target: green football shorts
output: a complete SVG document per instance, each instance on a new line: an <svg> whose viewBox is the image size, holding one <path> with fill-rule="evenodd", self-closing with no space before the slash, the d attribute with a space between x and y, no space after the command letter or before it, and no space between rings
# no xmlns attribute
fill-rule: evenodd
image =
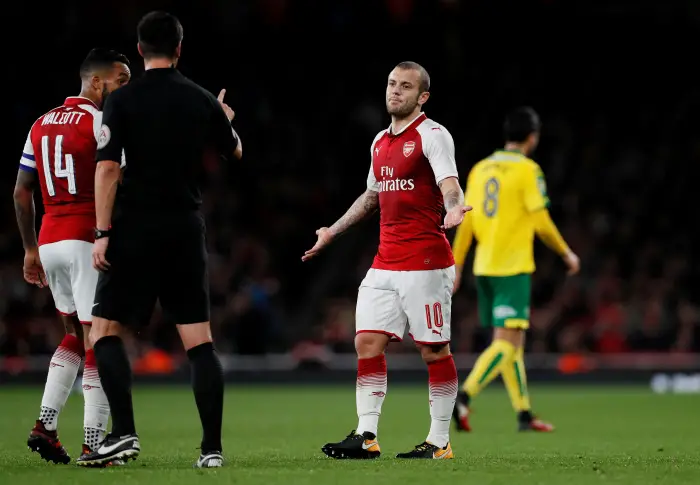
<svg viewBox="0 0 700 485"><path fill-rule="evenodd" d="M528 329L529 323L531 292L531 274L525 273L509 276L475 276L478 301L478 308L481 325L485 327L495 327L519 329Z"/></svg>

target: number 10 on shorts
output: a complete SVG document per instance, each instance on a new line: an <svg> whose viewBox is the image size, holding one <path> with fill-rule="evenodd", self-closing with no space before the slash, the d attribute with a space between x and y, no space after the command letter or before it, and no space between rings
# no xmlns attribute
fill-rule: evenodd
<svg viewBox="0 0 700 485"><path fill-rule="evenodd" d="M442 307L440 302L437 302L432 305L428 304L425 305L426 324L428 329L439 328L443 327L444 323L443 318Z"/></svg>

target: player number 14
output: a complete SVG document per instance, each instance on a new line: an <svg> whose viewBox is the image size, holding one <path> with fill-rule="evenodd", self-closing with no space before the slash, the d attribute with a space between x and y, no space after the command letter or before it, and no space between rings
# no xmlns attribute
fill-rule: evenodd
<svg viewBox="0 0 700 485"><path fill-rule="evenodd" d="M56 195L52 177L52 173L57 178L67 178L68 192L74 196L77 192L73 158L71 154L63 154L63 135L56 136L54 146L53 171L51 167L50 146L50 137L46 135L42 137L42 160L48 195L52 196Z"/></svg>

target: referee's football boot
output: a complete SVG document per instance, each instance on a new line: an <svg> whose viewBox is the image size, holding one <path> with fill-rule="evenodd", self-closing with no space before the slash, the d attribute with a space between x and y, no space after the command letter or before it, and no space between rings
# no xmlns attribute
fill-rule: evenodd
<svg viewBox="0 0 700 485"><path fill-rule="evenodd" d="M58 464L68 464L70 461L70 457L58 438L56 430L51 431L47 430L41 421L37 420L34 427L31 431L27 441L27 445L32 452L37 452L44 460Z"/></svg>
<svg viewBox="0 0 700 485"><path fill-rule="evenodd" d="M223 467L224 461L222 454L218 451L209 451L211 452L202 453L197 461L194 465L194 468L216 468Z"/></svg>
<svg viewBox="0 0 700 485"><path fill-rule="evenodd" d="M372 459L380 457L380 448L376 437L373 433L367 432L357 434L354 429L344 440L336 443L328 443L322 447L323 453L332 458L339 459Z"/></svg>
<svg viewBox="0 0 700 485"><path fill-rule="evenodd" d="M396 458L405 459L453 459L454 455L450 443L448 443L445 447L441 448L429 442L426 441L416 446L412 451L404 453L400 453L396 455Z"/></svg>
<svg viewBox="0 0 700 485"><path fill-rule="evenodd" d="M126 464L125 462L119 459L116 459L111 461L104 465L93 465L93 467L121 466ZM81 457L77 461L90 454L94 451L86 444L82 444L82 450Z"/></svg>
<svg viewBox="0 0 700 485"><path fill-rule="evenodd" d="M119 460L126 462L130 459L136 459L140 452L140 445L137 433L120 436L112 435L110 432L99 445L95 451L86 455L81 456L76 462L80 466L92 467L99 466L106 466L115 460Z"/></svg>

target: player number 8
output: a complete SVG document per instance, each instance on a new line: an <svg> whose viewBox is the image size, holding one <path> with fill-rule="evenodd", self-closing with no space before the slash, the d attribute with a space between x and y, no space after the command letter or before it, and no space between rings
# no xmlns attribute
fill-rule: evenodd
<svg viewBox="0 0 700 485"><path fill-rule="evenodd" d="M485 185L485 197L483 205L484 212L486 216L490 218L495 216L498 210L498 199L500 186L499 181L494 177L489 178Z"/></svg>

